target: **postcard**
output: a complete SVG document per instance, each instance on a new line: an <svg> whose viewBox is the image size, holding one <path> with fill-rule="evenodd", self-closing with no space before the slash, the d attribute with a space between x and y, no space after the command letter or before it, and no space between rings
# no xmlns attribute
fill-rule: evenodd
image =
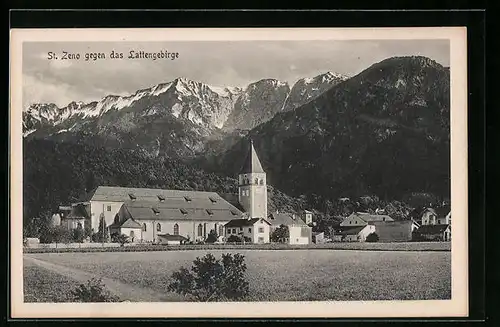
<svg viewBox="0 0 500 327"><path fill-rule="evenodd" d="M466 29L461 27L422 28L341 28L11 29L10 76L10 206L10 257L11 314L13 318L276 318L466 317L468 313L467 156L467 79Z"/></svg>

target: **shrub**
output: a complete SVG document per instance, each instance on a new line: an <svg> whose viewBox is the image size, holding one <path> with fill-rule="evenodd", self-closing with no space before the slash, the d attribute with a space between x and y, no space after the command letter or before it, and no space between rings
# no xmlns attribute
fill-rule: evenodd
<svg viewBox="0 0 500 327"><path fill-rule="evenodd" d="M233 256L231 253L223 254L221 260L217 259L210 253L201 258L197 257L193 262L193 265L190 270L182 267L177 271L172 274L172 280L168 285L168 290L183 295L189 295L199 301L239 300L248 295L249 289L249 285L245 278L246 265L244 261L244 256L238 253Z"/></svg>
<svg viewBox="0 0 500 327"><path fill-rule="evenodd" d="M216 232L214 231L216 230L211 230L205 241L207 243L215 243L217 240L218 236Z"/></svg>
<svg viewBox="0 0 500 327"><path fill-rule="evenodd" d="M242 236L232 235L228 237L227 242L230 243L236 243L251 242L251 238L244 236Z"/></svg>
<svg viewBox="0 0 500 327"><path fill-rule="evenodd" d="M366 242L378 242L379 240L379 238L378 234L374 233L369 234L366 238Z"/></svg>
<svg viewBox="0 0 500 327"><path fill-rule="evenodd" d="M70 292L76 302L116 302L120 299L107 290L101 279L92 278L84 284L80 284L77 288Z"/></svg>

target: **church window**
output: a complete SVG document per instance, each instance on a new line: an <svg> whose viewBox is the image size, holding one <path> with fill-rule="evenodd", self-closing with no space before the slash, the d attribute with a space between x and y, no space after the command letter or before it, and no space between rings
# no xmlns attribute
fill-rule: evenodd
<svg viewBox="0 0 500 327"><path fill-rule="evenodd" d="M217 201L215 198L211 197L209 197L210 200L214 205Z"/></svg>
<svg viewBox="0 0 500 327"><path fill-rule="evenodd" d="M165 201L165 197L163 195L159 194L157 196L160 202L164 202Z"/></svg>
<svg viewBox="0 0 500 327"><path fill-rule="evenodd" d="M219 236L223 235L224 233L224 228L221 224L221 226L219 226Z"/></svg>
<svg viewBox="0 0 500 327"><path fill-rule="evenodd" d="M188 202L192 201L192 199L188 196L184 196L185 201Z"/></svg>
<svg viewBox="0 0 500 327"><path fill-rule="evenodd" d="M183 215L187 215L188 213L186 209L182 208L179 209L180 211Z"/></svg>
<svg viewBox="0 0 500 327"><path fill-rule="evenodd" d="M206 209L206 211L211 217L213 215L213 211L210 209Z"/></svg>
<svg viewBox="0 0 500 327"><path fill-rule="evenodd" d="M176 223L174 226L174 227L173 231L174 235L179 235L179 225Z"/></svg>
<svg viewBox="0 0 500 327"><path fill-rule="evenodd" d="M160 232L161 232L161 224L159 223L157 223L157 231Z"/></svg>
<svg viewBox="0 0 500 327"><path fill-rule="evenodd" d="M130 193L128 194L130 199L132 200L136 200L136 196L132 193Z"/></svg>
<svg viewBox="0 0 500 327"><path fill-rule="evenodd" d="M111 207L109 204L107 207L107 211L111 211Z"/></svg>
<svg viewBox="0 0 500 327"><path fill-rule="evenodd" d="M143 223L142 229L144 232L147 231L147 228L145 223Z"/></svg>
<svg viewBox="0 0 500 327"><path fill-rule="evenodd" d="M202 236L203 234L203 228L202 224L199 224L198 227L198 236Z"/></svg>

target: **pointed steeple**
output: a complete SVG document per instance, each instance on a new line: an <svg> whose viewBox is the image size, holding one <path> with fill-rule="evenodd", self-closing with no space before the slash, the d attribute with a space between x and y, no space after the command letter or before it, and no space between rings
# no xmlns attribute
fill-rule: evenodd
<svg viewBox="0 0 500 327"><path fill-rule="evenodd" d="M262 167L259 159L256 152L253 144L253 140L250 140L250 148L248 152L247 156L243 164L240 174L251 173L265 173Z"/></svg>

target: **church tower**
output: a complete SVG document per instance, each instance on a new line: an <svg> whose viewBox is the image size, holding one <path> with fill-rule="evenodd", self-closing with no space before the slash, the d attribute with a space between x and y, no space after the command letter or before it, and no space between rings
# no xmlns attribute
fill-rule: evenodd
<svg viewBox="0 0 500 327"><path fill-rule="evenodd" d="M252 142L251 140L250 144L250 148L239 175L239 202L251 218L262 218L267 219L267 197L266 174L263 169Z"/></svg>

